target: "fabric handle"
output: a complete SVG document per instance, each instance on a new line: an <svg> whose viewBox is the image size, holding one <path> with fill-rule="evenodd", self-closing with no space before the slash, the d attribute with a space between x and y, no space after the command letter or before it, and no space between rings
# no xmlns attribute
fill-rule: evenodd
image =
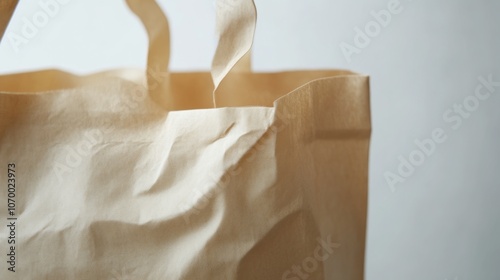
<svg viewBox="0 0 500 280"><path fill-rule="evenodd" d="M252 47L256 27L257 13L256 8L253 0L217 0L216 11L216 20L217 30L219 34L219 42L213 60L211 72L214 84L213 99L214 107L217 107L216 102L216 92L218 87L225 77L233 69L237 70L246 69L250 70L250 51Z"/></svg>
<svg viewBox="0 0 500 280"><path fill-rule="evenodd" d="M2 38L7 27L14 12L16 5L17 7L18 0L4 0L0 1L0 43L2 39Z"/></svg>

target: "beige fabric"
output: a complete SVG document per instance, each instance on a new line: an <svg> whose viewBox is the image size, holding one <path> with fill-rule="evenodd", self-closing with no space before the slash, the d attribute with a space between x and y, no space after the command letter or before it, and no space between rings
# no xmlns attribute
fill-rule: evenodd
<svg viewBox="0 0 500 280"><path fill-rule="evenodd" d="M15 217L15 272L8 271L11 230L5 226L0 227L1 279L286 279L349 280L363 279L367 200L368 155L370 134L369 77L346 71L300 71L276 73L253 73L246 71L229 71L225 78L220 69L228 69L248 51L251 45L245 44L222 59L228 63L211 73L162 73L123 69L81 77L56 70L49 70L0 76L0 185L0 220L7 224ZM168 64L168 23L154 1L128 0L129 7L145 22L150 44L147 67L165 69ZM7 206L9 169L15 170L15 216L9 215ZM212 108L213 76L223 77L216 94L218 108ZM246 39L253 36L251 20L247 25ZM237 23L240 17L231 16L224 24ZM234 42L223 33L220 44ZM227 13L246 13L240 9L228 9Z"/></svg>

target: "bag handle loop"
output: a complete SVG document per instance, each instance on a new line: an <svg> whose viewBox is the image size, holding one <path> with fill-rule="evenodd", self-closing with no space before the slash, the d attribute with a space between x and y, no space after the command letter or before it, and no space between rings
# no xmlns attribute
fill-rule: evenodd
<svg viewBox="0 0 500 280"><path fill-rule="evenodd" d="M165 15L155 0L126 0L126 2L131 11L139 18L146 30L149 40L149 46L147 62L148 69L155 70L162 70L167 69L170 57L170 38L169 25ZM2 0L0 3L0 42L13 14L19 0Z"/></svg>

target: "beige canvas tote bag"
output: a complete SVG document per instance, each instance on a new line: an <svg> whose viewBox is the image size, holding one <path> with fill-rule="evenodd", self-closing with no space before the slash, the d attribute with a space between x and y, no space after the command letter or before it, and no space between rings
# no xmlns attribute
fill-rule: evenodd
<svg viewBox="0 0 500 280"><path fill-rule="evenodd" d="M154 0L128 0L127 4L143 23L149 37L149 50L146 70L123 69L82 76L53 69L0 76L0 279L167 279L291 279L363 280L367 206L368 155L370 135L369 77L344 70L254 73L249 70L249 53L255 28L256 11L252 0L220 0L217 5L217 26L220 39L211 72L175 73L167 71L170 52L168 21ZM4 30L16 1L4 0L0 6L0 30ZM6 31L2 44L8 43L9 35Z"/></svg>

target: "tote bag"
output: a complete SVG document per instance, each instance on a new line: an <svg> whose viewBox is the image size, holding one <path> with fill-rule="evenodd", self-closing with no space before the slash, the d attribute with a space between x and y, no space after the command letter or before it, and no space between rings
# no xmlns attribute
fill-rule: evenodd
<svg viewBox="0 0 500 280"><path fill-rule="evenodd" d="M130 0L126 3L142 21L149 36L147 70L121 69L83 76L79 76L53 69L0 76L0 222L1 279L322 279L354 280L363 278L367 205L367 179L370 132L369 77L344 70L253 73L249 70L249 53L255 28L256 13L253 1L219 1L217 7L217 26L220 38L211 72L187 73L168 73L169 47L168 21L154 0ZM3 31L16 1L3 1L0 12ZM2 43L9 43L8 31Z"/></svg>

